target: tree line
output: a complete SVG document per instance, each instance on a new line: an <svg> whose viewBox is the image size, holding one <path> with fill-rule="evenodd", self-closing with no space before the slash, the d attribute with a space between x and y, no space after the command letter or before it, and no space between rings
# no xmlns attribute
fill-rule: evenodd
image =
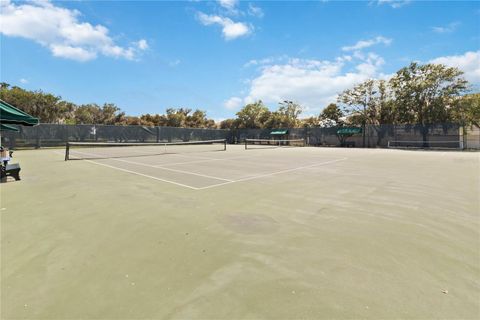
<svg viewBox="0 0 480 320"><path fill-rule="evenodd" d="M129 116L113 103L105 103L101 106L94 103L78 105L64 100L59 96L41 91L32 91L26 90L17 86L11 86L6 83L0 83L0 99L17 107L31 115L38 118L41 123L76 124L130 125L159 126L204 128L212 128L216 127L215 121L208 118L206 112L198 109L194 110L187 108L167 108L165 114L146 114L139 116Z"/></svg>
<svg viewBox="0 0 480 320"><path fill-rule="evenodd" d="M0 83L0 98L9 103L40 119L41 123L131 125L234 129L239 128L272 128L352 126L392 124L415 124L427 128L429 124L450 122L462 125L474 125L480 128L480 93L468 93L471 89L459 69L439 64L424 64L412 63L398 71L388 80L369 79L341 92L336 100L325 107L319 115L305 118L300 117L305 108L293 101L286 100L279 103L277 110L271 111L261 100L247 104L237 113L235 118L224 120L217 124L214 120L208 118L206 112L199 109L193 110L189 108L168 108L164 114L146 114L139 116L128 116L114 104L106 103L101 106L96 104L85 104L79 105L63 100L58 96L40 91L30 91L4 83Z"/></svg>

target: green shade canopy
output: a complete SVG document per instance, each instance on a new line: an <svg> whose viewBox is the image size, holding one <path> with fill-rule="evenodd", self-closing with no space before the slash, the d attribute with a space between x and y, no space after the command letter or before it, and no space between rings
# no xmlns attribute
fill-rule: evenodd
<svg viewBox="0 0 480 320"><path fill-rule="evenodd" d="M358 134L362 132L362 128L352 127L344 127L346 128L341 128L337 130L337 134L340 135L349 135Z"/></svg>
<svg viewBox="0 0 480 320"><path fill-rule="evenodd" d="M38 124L39 120L33 117L19 109L9 104L2 100L0 100L0 123L5 124L15 124L29 126L33 126Z"/></svg>
<svg viewBox="0 0 480 320"><path fill-rule="evenodd" d="M1 124L0 125L0 130L3 131L12 131L19 132L19 129L16 127L11 125Z"/></svg>
<svg viewBox="0 0 480 320"><path fill-rule="evenodd" d="M288 134L288 130L278 129L280 130L275 130L271 131L270 135L283 135Z"/></svg>

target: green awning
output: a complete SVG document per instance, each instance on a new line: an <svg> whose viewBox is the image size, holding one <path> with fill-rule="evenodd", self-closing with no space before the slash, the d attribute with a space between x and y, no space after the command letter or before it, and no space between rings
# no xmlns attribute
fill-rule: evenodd
<svg viewBox="0 0 480 320"><path fill-rule="evenodd" d="M3 131L12 131L19 132L19 129L16 127L11 125L1 124L0 125L0 130Z"/></svg>
<svg viewBox="0 0 480 320"><path fill-rule="evenodd" d="M288 130L283 130L284 129L280 130L275 130L271 131L270 135L283 135L288 134Z"/></svg>
<svg viewBox="0 0 480 320"><path fill-rule="evenodd" d="M0 100L0 123L5 124L16 124L20 125L33 126L38 124L39 122L37 118L33 117L19 109L9 104L2 100Z"/></svg>
<svg viewBox="0 0 480 320"><path fill-rule="evenodd" d="M352 127L344 127L346 128L341 128L337 130L337 134L340 135L349 135L358 134L362 132L362 128Z"/></svg>

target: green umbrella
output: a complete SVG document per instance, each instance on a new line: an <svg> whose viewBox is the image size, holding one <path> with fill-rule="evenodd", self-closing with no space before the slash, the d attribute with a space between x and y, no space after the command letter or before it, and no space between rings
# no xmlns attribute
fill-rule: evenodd
<svg viewBox="0 0 480 320"><path fill-rule="evenodd" d="M19 132L19 129L16 127L11 125L1 124L0 125L0 130L3 131L10 131Z"/></svg>
<svg viewBox="0 0 480 320"><path fill-rule="evenodd" d="M15 124L28 126L32 126L36 125L40 122L37 118L33 117L19 109L13 106L2 100L0 100L0 124Z"/></svg>

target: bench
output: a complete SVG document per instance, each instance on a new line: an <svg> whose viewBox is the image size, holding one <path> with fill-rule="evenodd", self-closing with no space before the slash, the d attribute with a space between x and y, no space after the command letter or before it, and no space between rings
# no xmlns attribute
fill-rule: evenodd
<svg viewBox="0 0 480 320"><path fill-rule="evenodd" d="M11 176L16 180L21 180L20 177L20 171L21 169L19 164L17 163L15 164L8 164L4 166L3 164L1 167L1 171L0 176L1 174L1 179Z"/></svg>

